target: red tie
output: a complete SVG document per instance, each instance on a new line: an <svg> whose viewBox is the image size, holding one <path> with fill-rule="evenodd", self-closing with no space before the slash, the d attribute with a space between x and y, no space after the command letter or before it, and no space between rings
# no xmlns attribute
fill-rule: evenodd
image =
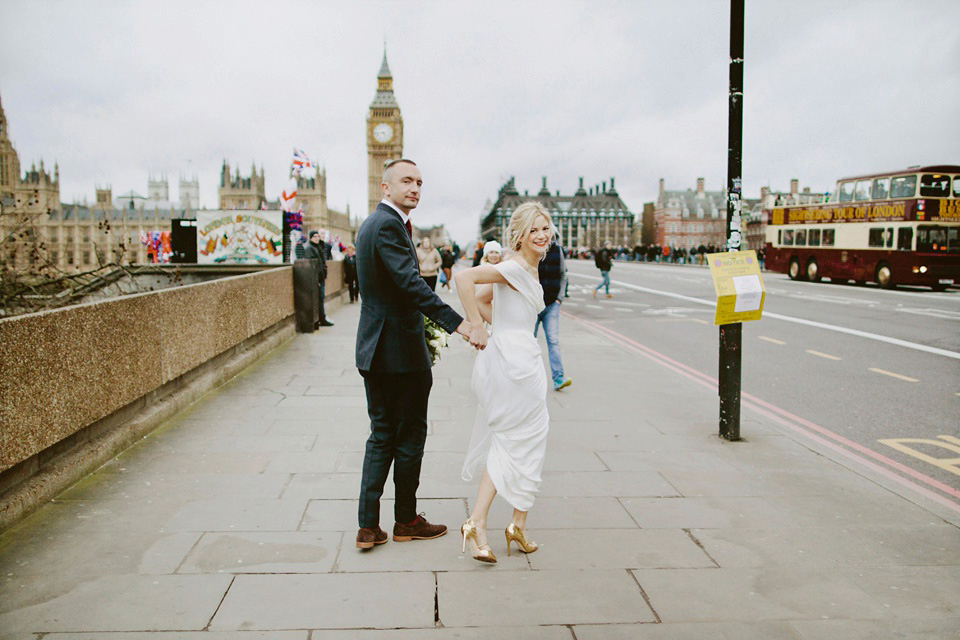
<svg viewBox="0 0 960 640"><path fill-rule="evenodd" d="M405 224L408 235L411 239L412 241L412 225L409 219L408 219Z"/></svg>

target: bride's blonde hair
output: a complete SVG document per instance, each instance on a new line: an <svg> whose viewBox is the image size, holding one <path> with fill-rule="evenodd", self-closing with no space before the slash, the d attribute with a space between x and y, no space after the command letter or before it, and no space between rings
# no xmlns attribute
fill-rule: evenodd
<svg viewBox="0 0 960 640"><path fill-rule="evenodd" d="M508 243L508 247L515 252L519 252L524 240L530 232L534 224L536 217L542 215L546 220L548 224L552 226L552 218L543 205L536 201L529 201L518 206L511 216L507 231Z"/></svg>

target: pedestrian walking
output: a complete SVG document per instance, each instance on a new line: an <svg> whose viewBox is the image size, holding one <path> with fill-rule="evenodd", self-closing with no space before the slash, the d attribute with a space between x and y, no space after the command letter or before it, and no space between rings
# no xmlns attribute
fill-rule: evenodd
<svg viewBox="0 0 960 640"><path fill-rule="evenodd" d="M327 263L320 232L318 231L311 231L309 235L309 241L304 248L304 258L310 260L315 260L318 267L317 273L318 277L319 297L319 320L314 324L314 328L333 326L335 324L326 318L324 306L325 296L325 282L327 274Z"/></svg>
<svg viewBox="0 0 960 640"><path fill-rule="evenodd" d="M362 468L356 546L364 550L386 543L387 535L380 527L380 499L392 465L395 489L393 541L434 539L447 533L446 525L429 523L417 510L417 491L427 431L427 408L432 381L431 358L424 336L423 314L449 333L460 332L477 348L485 348L488 335L480 322L476 326L465 320L430 289L420 276L417 253L412 238L411 212L419 202L422 180L419 168L411 160L398 160L386 165L381 185L384 198L359 228L356 240L358 273L362 303L356 342L356 365L364 381L370 426Z"/></svg>
<svg viewBox="0 0 960 640"><path fill-rule="evenodd" d="M441 257L442 282L442 286L446 288L451 291L452 269L456 261L455 251L448 245L443 248L440 253Z"/></svg>
<svg viewBox="0 0 960 640"><path fill-rule="evenodd" d="M343 262L344 268L344 275L349 293L350 303L354 303L359 297L359 288L356 265L356 253L354 244L348 244L345 249L345 253Z"/></svg>
<svg viewBox="0 0 960 640"><path fill-rule="evenodd" d="M435 292L438 274L442 264L442 259L437 249L433 247L429 237L423 237L417 250L420 272L422 277L427 283Z"/></svg>
<svg viewBox="0 0 960 640"><path fill-rule="evenodd" d="M572 381L564 375L559 339L559 329L561 294L565 289L567 277L565 259L560 245L557 228L552 226L553 240L543 259L539 262L538 271L540 283L543 289L544 310L539 313L534 331L534 337L538 335L539 326L543 325L547 345L554 390L559 391L571 385Z"/></svg>
<svg viewBox="0 0 960 640"><path fill-rule="evenodd" d="M597 251L595 258L595 264L601 273L602 281L593 291L593 296L595 299L600 288L606 287L606 298L612 298L610 291L610 282L609 273L612 267L612 260L611 243L608 239L604 244L603 248Z"/></svg>

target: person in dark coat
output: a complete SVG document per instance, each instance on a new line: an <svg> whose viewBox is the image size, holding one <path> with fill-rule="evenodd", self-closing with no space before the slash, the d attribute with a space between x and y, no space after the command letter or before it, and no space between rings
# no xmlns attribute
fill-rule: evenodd
<svg viewBox="0 0 960 640"><path fill-rule="evenodd" d="M320 293L319 314L319 321L315 324L315 328L333 326L333 323L326 318L324 309L325 289L325 283L327 272L326 256L322 246L321 236L319 231L311 231L309 234L309 241L304 249L304 257L309 260L316 260L318 267L318 284Z"/></svg>
<svg viewBox="0 0 960 640"><path fill-rule="evenodd" d="M573 382L564 373L559 341L559 329L561 293L565 291L566 277L566 268L564 254L558 240L558 230L553 226L554 238L544 257L538 265L538 274L540 283L543 290L544 310L539 313L534 332L535 337L541 324L544 328L548 350L549 361L552 375L554 390L558 391L568 386Z"/></svg>
<svg viewBox="0 0 960 640"><path fill-rule="evenodd" d="M349 291L350 303L354 303L359 297L359 289L356 264L356 252L354 244L348 244L345 249L343 263L345 280Z"/></svg>
<svg viewBox="0 0 960 640"><path fill-rule="evenodd" d="M596 298L598 292L602 287L606 287L606 297L611 299L610 288L610 282L609 273L612 267L612 259L611 241L606 241L602 249L598 251L595 257L595 264L601 273L602 281L593 291L593 297Z"/></svg>
<svg viewBox="0 0 960 640"><path fill-rule="evenodd" d="M393 541L425 540L440 537L448 531L445 525L429 523L417 510L417 491L427 431L427 406L432 385L431 360L424 334L423 315L427 316L448 333L462 333L477 349L486 347L487 333L482 325L473 325L440 299L421 277L416 249L412 240L411 212L419 202L422 180L419 168L411 160L398 160L386 165L381 186L384 198L362 224L356 236L357 266L362 303L356 341L356 366L363 377L371 426L362 468L356 546L365 550L387 542L387 534L380 527L380 499L392 465L395 490Z"/></svg>

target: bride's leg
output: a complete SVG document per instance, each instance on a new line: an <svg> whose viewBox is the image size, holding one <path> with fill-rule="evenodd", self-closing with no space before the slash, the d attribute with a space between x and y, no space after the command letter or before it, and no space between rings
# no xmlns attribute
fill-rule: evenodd
<svg viewBox="0 0 960 640"><path fill-rule="evenodd" d="M514 509L512 522L518 529L525 530L525 525L528 512L526 511L521 511Z"/></svg>
<svg viewBox="0 0 960 640"><path fill-rule="evenodd" d="M482 539L479 541L481 545L486 543L486 523L489 510L497 493L496 487L485 468L480 482L474 508L471 514L470 518L478 527L478 534Z"/></svg>

